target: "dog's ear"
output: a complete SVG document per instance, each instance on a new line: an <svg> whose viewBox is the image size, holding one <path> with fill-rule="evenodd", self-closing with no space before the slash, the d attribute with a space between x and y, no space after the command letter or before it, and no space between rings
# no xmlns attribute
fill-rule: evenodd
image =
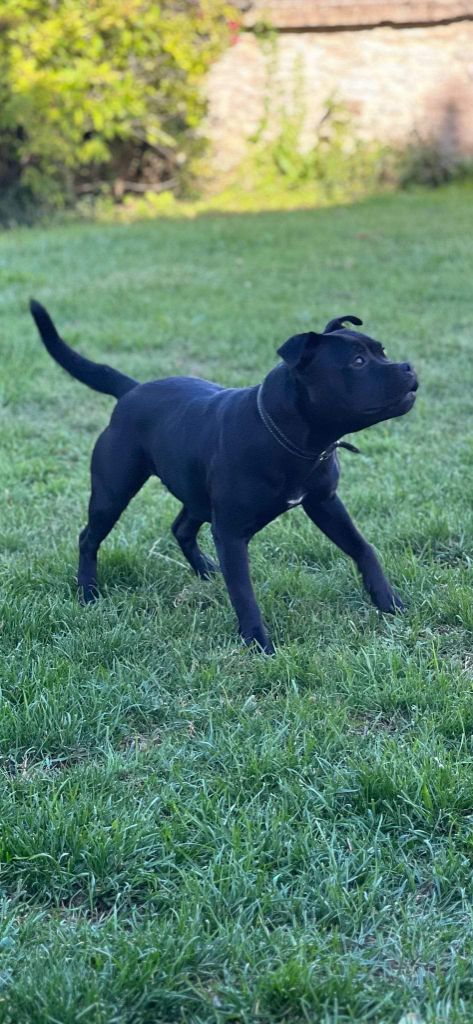
<svg viewBox="0 0 473 1024"><path fill-rule="evenodd" d="M296 335L288 339L277 351L277 353L291 370L302 370L304 366L312 356L320 336L314 332L309 332L302 334Z"/></svg>
<svg viewBox="0 0 473 1024"><path fill-rule="evenodd" d="M353 315L347 315L331 320L326 326L323 333L330 333L330 332L343 329L345 321L354 325L361 326L363 322L357 317Z"/></svg>

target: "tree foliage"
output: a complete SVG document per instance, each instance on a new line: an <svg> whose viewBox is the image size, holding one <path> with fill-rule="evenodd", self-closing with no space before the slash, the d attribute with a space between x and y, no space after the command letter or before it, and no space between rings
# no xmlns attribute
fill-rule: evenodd
<svg viewBox="0 0 473 1024"><path fill-rule="evenodd" d="M193 163L203 144L198 131L206 106L200 89L203 76L227 41L232 8L222 0L22 0L3 0L0 12L0 188L27 191L38 199L63 200L85 191L94 191L103 181L118 194L128 182L151 186L172 179L181 190L192 175Z"/></svg>

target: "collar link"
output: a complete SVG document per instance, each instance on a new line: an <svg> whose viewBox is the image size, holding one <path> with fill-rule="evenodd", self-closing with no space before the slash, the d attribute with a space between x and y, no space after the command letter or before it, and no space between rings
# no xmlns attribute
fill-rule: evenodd
<svg viewBox="0 0 473 1024"><path fill-rule="evenodd" d="M321 463L330 457L336 449L342 447L354 453L359 453L359 449L347 442L340 441L336 441L321 452L313 453L302 449L291 441L276 424L265 407L263 400L263 382L258 388L256 398L258 411L261 418L268 431L279 444L292 455L317 463Z"/></svg>

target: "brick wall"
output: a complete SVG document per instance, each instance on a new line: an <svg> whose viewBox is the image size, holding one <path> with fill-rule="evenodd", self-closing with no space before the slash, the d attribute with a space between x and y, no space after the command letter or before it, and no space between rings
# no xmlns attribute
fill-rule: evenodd
<svg viewBox="0 0 473 1024"><path fill-rule="evenodd" d="M283 29L338 28L350 26L369 26L387 24L409 25L432 24L463 17L467 17L473 13L473 5L471 0L255 0L245 4L244 24L251 27L259 20L265 20L271 23L274 27Z"/></svg>
<svg viewBox="0 0 473 1024"><path fill-rule="evenodd" d="M320 4L307 0L273 0L272 9L279 8L279 30L272 57L251 30L242 32L238 40L213 67L208 79L209 112L207 129L213 143L215 169L223 174L231 172L244 156L247 138L260 124L264 111L265 97L270 96L270 133L276 130L278 111L291 111L294 101L294 83L298 80L306 111L303 132L303 145L309 146L315 129L323 114L328 96L341 100L349 111L358 136L401 144L416 135L454 156L473 155L473 4L462 0L428 0L380 4L369 0L352 5L345 0L323 0ZM336 13L340 22L342 7L360 17L376 17L389 7L392 23L340 28L320 21ZM411 17L420 6L441 18L430 24L395 25L395 18L408 6ZM300 24L301 14L305 9L304 21L309 21L308 8L317 12L317 24ZM250 24L255 12L254 5L245 16ZM453 17L444 19L447 7ZM293 25L286 24L291 14Z"/></svg>

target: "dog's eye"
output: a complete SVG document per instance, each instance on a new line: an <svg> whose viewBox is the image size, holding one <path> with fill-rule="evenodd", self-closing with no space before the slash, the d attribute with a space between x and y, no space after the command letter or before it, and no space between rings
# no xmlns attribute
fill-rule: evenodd
<svg viewBox="0 0 473 1024"><path fill-rule="evenodd" d="M362 366L366 363L366 361L365 357L361 355L358 355L353 359L352 364L353 366L358 368Z"/></svg>

